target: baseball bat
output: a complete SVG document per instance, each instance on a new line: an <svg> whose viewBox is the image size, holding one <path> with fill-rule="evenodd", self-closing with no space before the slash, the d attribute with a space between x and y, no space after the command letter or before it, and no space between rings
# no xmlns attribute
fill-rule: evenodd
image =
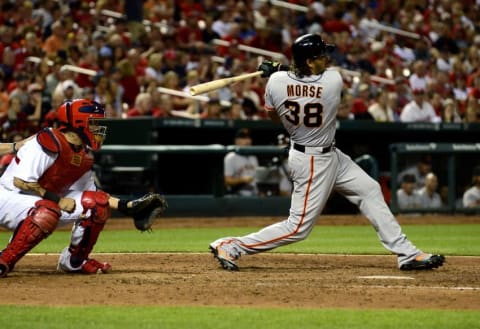
<svg viewBox="0 0 480 329"><path fill-rule="evenodd" d="M189 95L189 94L182 91L161 87L157 87L157 91L158 91L161 93L172 95L200 101L207 102L208 102L209 98L205 96L199 96Z"/></svg>
<svg viewBox="0 0 480 329"><path fill-rule="evenodd" d="M195 85L190 88L190 94L193 96L209 92L218 89L225 87L233 83L244 80L254 77L262 75L263 71L255 71L257 72L242 74L237 76L226 78L219 79L208 82Z"/></svg>

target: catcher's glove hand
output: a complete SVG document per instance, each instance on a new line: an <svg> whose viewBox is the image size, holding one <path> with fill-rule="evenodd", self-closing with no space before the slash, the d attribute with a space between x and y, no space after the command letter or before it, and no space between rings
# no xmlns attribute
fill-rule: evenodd
<svg viewBox="0 0 480 329"><path fill-rule="evenodd" d="M131 206L121 210L124 214L133 217L135 227L141 231L145 231L150 230L153 223L154 219L164 212L168 205L165 199L160 195L156 193L147 193L147 194L137 199L132 200L128 201L131 202Z"/></svg>

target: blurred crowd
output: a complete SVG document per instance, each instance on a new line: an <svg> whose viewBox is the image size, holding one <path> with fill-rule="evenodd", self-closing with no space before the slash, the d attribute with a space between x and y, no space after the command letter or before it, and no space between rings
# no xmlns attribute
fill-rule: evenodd
<svg viewBox="0 0 480 329"><path fill-rule="evenodd" d="M429 155L424 155L417 163L406 168L399 173L399 186L396 192L397 206L401 210L429 209L433 211L443 208L446 209L451 206L449 203L449 191L447 185L439 186L439 181L437 176L434 171L440 169L432 167L432 157ZM460 184L460 189L455 193L454 208L459 209L465 208L468 209L478 208L480 205L480 166L473 167L470 183L464 185Z"/></svg>
<svg viewBox="0 0 480 329"><path fill-rule="evenodd" d="M93 1L69 0L2 0L0 4L0 120L3 140L10 140L33 133L42 127L55 124L57 107L66 99L82 97L96 100L106 105L109 117L128 118L138 116L255 120L264 119L263 102L264 78L249 79L200 97L189 97L189 88L198 83L254 71L263 59L276 60L290 65L290 47L295 38L306 33L320 33L326 41L338 45L332 57L332 64L341 70L345 81L345 90L338 114L338 120L373 120L383 122L480 122L480 0L449 1L445 0L309 1L239 1L147 0L143 1L105 0Z"/></svg>

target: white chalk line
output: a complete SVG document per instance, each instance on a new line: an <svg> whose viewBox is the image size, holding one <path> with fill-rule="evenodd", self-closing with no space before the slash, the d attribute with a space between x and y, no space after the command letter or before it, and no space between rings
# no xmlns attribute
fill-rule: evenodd
<svg viewBox="0 0 480 329"><path fill-rule="evenodd" d="M420 289L437 290L441 290L470 291L480 291L480 287L471 287L467 286L463 287L457 287L435 286L405 286L401 285L397 286L389 285L368 285L368 288L383 289ZM364 288L367 286L361 285L352 285L354 286L349 286L352 287L360 288Z"/></svg>
<svg viewBox="0 0 480 329"><path fill-rule="evenodd" d="M369 276L357 276L358 279L375 279L373 280L380 279L401 280L415 280L415 278L411 277L403 276L399 276L381 275L371 275Z"/></svg>

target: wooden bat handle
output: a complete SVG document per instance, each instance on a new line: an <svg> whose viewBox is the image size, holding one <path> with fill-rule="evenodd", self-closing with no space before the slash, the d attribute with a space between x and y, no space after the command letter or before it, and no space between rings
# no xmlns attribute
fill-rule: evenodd
<svg viewBox="0 0 480 329"><path fill-rule="evenodd" d="M257 71L250 73L243 74L236 76L227 78L219 79L196 85L190 88L190 94L194 96L222 88L236 82L248 79L254 77L262 75L264 71Z"/></svg>
<svg viewBox="0 0 480 329"><path fill-rule="evenodd" d="M257 72L248 73L237 76L231 77L225 79L229 79L231 80L230 84L231 83L248 79L249 78L251 78L259 76L264 73L262 72L264 71L255 71Z"/></svg>

